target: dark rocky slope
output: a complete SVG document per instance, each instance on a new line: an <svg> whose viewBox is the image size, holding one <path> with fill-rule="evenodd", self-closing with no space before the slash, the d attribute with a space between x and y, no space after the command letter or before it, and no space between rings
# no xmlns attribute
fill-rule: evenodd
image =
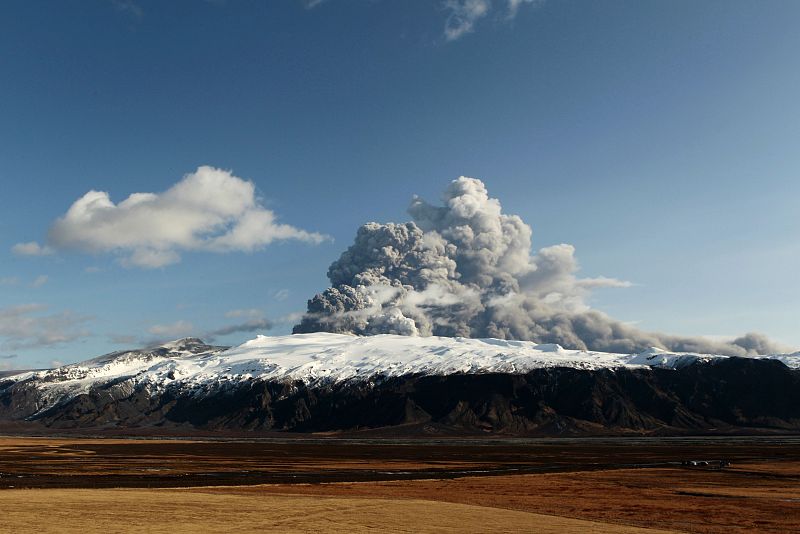
<svg viewBox="0 0 800 534"><path fill-rule="evenodd" d="M616 369L584 370L572 368L537 369L525 374L459 374L444 376L413 376L310 387L301 382L266 382L259 380L225 382L187 390L176 385L157 392L122 381L112 381L40 412L41 402L34 383L0 379L0 420L30 420L52 429L174 427L186 429L312 432L348 431L391 427L402 433L435 433L523 435L650 433L661 434L800 431L800 373L777 361L733 358L694 363L678 369Z"/></svg>

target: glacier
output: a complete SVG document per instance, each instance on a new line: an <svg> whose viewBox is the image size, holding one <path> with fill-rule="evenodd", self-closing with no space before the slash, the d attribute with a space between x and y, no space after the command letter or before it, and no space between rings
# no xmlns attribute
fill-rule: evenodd
<svg viewBox="0 0 800 534"><path fill-rule="evenodd" d="M387 377L422 375L447 375L461 373L496 373L523 374L539 368L567 367L586 370L655 367L676 369L695 362L730 358L720 355L670 352L655 348L636 354L621 354L567 349L555 344L538 344L534 342L453 337L416 337L386 334L370 336L318 332L280 336L259 336L236 347L212 347L195 338L177 340L153 349L122 351L54 369L28 372L4 378L13 381L35 379L41 387L61 389L86 389L99 382L126 379L158 385L180 382L186 386L253 379L276 381L301 381L307 384L329 383ZM792 369L800 368L800 352L752 357L779 360Z"/></svg>

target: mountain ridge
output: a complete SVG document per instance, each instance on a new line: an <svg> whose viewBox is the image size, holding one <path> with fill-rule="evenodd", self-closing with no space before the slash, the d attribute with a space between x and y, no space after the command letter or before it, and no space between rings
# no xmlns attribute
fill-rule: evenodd
<svg viewBox="0 0 800 534"><path fill-rule="evenodd" d="M569 350L556 345L491 339L429 338L385 335L364 337L319 333L276 337L260 336L234 348L207 345L197 338L186 338L148 349L120 351L56 369L0 377L0 420L35 422L49 428L113 428L184 427L188 429L311 432L338 432L362 429L417 427L421 433L495 433L507 435L569 435L576 434L729 432L746 429L792 432L800 431L800 354L747 358L668 352L657 349L629 355Z"/></svg>

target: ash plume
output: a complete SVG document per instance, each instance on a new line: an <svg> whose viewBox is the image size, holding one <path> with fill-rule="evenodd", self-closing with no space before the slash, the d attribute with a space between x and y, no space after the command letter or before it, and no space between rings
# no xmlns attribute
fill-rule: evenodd
<svg viewBox="0 0 800 534"><path fill-rule="evenodd" d="M367 223L358 230L354 243L331 265L327 273L331 286L308 301L308 310L293 332L302 333L321 331L367 335L387 333L405 335L494 338L556 343L568 348L627 353L658 347L668 350L740 356L780 352L780 348L760 334L748 334L728 342L645 332L588 307L586 298L594 288L630 286L628 282L606 277L579 278L574 246L558 244L532 251L531 229L519 216L503 214L499 200L490 198L484 184L478 179L461 177L451 183L443 195L443 206L434 206L415 196L408 210L412 223Z"/></svg>

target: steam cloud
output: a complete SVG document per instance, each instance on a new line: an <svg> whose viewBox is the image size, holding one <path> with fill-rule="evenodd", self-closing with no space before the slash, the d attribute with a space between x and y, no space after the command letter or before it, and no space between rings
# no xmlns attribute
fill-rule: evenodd
<svg viewBox="0 0 800 534"><path fill-rule="evenodd" d="M490 198L482 181L461 176L445 190L443 206L434 206L415 196L408 211L414 221L401 224L367 223L358 230L355 241L327 271L332 286L308 301L308 311L292 332L301 333L320 331L366 335L389 333L399 335L485 337L553 343L576 349L630 353L657 347L669 350L743 356L781 351L763 335L751 333L729 342L645 332L590 308L585 301L592 289L600 287L624 287L631 284L612 278L578 278L574 247L566 244L545 247L532 254L531 229L519 216L503 214L498 200Z"/></svg>

